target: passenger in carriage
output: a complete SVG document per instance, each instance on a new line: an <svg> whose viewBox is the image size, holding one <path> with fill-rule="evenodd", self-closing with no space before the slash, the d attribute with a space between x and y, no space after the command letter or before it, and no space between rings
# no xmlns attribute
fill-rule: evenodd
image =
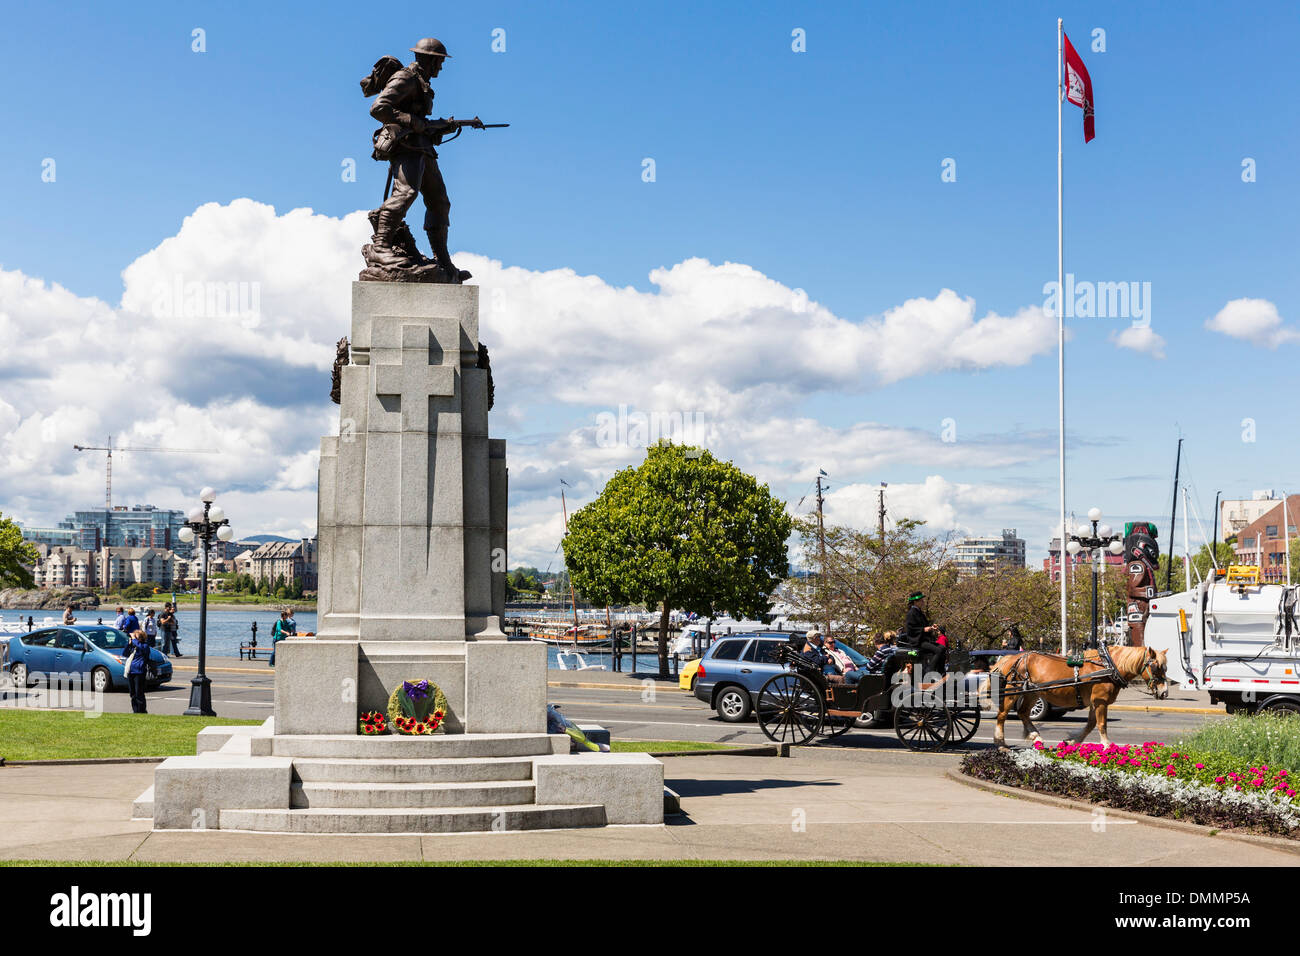
<svg viewBox="0 0 1300 956"><path fill-rule="evenodd" d="M825 652L834 668L826 672L843 675L846 684L857 684L867 672L858 668L850 656L841 648L837 644L833 635L828 635L825 640L824 647Z"/></svg>
<svg viewBox="0 0 1300 956"><path fill-rule="evenodd" d="M888 660L897 650L896 644L897 632L892 630L883 632L876 650L868 662L865 669L869 673L880 673Z"/></svg>
<svg viewBox="0 0 1300 956"><path fill-rule="evenodd" d="M811 667L819 668L823 674L837 673L825 649L825 641L820 631L814 630L805 634L805 642L801 652L802 655Z"/></svg>

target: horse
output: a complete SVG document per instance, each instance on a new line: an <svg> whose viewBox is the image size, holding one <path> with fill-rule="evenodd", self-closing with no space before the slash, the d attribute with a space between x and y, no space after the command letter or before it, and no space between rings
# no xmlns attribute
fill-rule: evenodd
<svg viewBox="0 0 1300 956"><path fill-rule="evenodd" d="M1066 657L1035 652L1004 656L991 669L990 680L1000 679L1006 691L999 704L994 742L1005 749L1004 721L1014 705L1025 729L1025 737L1035 744L1042 739L1029 717L1033 705L1039 697L1055 707L1074 708L1082 700L1087 702L1089 709L1086 725L1071 741L1080 744L1096 726L1103 746L1111 745L1106 732L1107 708L1114 703L1120 689L1133 679L1141 678L1155 698L1164 699L1168 696L1167 651L1145 647L1110 647L1109 655L1118 675L1075 686L1062 686L1020 694L1010 693L1022 686L1076 679L1076 669ZM1077 671L1080 679L1107 669L1108 665L1099 651L1087 651Z"/></svg>

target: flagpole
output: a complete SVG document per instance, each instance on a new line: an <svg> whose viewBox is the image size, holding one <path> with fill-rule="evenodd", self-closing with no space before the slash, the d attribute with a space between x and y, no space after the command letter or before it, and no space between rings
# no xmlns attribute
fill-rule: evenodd
<svg viewBox="0 0 1300 956"><path fill-rule="evenodd" d="M1063 269L1063 251L1062 102L1064 97L1063 58L1063 19L1058 17L1058 46L1056 64L1058 84L1058 150L1057 163L1058 185L1058 275L1057 304L1058 332L1058 396L1059 418L1059 509L1061 589L1060 598L1061 654L1067 653L1067 613L1066 544L1067 532L1065 521L1066 498L1065 491L1065 437L1063 301L1065 293Z"/></svg>

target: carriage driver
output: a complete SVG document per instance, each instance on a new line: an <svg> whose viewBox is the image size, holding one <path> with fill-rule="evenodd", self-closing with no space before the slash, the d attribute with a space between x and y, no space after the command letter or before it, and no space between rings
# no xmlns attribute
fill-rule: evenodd
<svg viewBox="0 0 1300 956"><path fill-rule="evenodd" d="M932 671L945 652L945 648L936 642L939 628L931 623L925 611L926 596L922 591L913 591L908 598L908 608L904 625L899 635L898 644L901 651L917 651L920 655L924 671ZM903 654L895 654L886 665L886 675L892 677L893 672L902 666L907 655Z"/></svg>

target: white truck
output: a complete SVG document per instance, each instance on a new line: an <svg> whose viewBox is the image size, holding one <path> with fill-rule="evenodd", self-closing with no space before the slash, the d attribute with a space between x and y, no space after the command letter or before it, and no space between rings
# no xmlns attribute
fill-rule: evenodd
<svg viewBox="0 0 1300 956"><path fill-rule="evenodd" d="M1296 616L1300 587L1263 583L1258 566L1234 566L1213 571L1211 578L1182 593L1159 596L1152 600L1145 635L1146 646L1168 651L1168 676L1182 686L1209 692L1212 703L1224 703L1228 713L1266 711L1300 713L1300 627Z"/></svg>

